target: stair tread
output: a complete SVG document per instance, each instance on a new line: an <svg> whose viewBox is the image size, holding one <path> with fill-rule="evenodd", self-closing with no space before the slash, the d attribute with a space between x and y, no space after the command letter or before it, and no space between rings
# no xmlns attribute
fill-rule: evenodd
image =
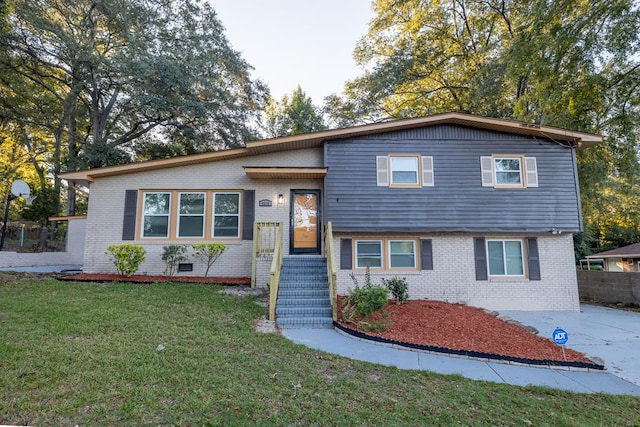
<svg viewBox="0 0 640 427"><path fill-rule="evenodd" d="M276 324L281 327L313 327L324 328L333 326L331 302L329 296L328 273L325 258L320 256L290 256L283 258L283 262L276 305Z"/></svg>

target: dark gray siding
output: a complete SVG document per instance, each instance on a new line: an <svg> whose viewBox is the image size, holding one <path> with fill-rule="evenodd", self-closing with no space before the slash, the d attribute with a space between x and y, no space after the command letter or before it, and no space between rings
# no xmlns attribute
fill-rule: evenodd
<svg viewBox="0 0 640 427"><path fill-rule="evenodd" d="M517 135L450 125L436 126L325 143L325 161L328 171L325 181L326 220L333 222L333 230L341 232L422 232L445 231L468 232L548 232L552 227L567 232L577 232L581 229L574 156L571 149L549 140L543 140ZM405 189L381 187L376 186L376 157L390 153L413 153L433 157L435 186ZM498 189L481 186L480 156L489 156L493 154L523 154L537 159L539 187L520 189Z"/></svg>

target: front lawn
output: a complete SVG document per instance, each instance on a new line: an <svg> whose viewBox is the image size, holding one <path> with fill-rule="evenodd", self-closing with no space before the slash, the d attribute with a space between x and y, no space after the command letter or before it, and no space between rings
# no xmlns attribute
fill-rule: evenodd
<svg viewBox="0 0 640 427"><path fill-rule="evenodd" d="M405 371L342 358L296 345L279 335L256 332L253 324L266 311L252 300L218 293L221 286L177 283L135 285L124 283L101 284L27 279L0 283L0 424L25 425L337 425L568 425L640 425L640 399L631 397L575 394L542 388L524 388L415 371Z"/></svg>

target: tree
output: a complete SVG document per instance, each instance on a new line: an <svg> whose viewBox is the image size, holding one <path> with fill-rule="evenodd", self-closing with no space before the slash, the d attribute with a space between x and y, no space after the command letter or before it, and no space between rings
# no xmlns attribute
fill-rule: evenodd
<svg viewBox="0 0 640 427"><path fill-rule="evenodd" d="M289 95L284 95L280 101L276 101L270 97L267 101L265 108L265 119L263 127L268 137L275 137L305 133L318 131L326 129L322 116L318 109L314 106L312 100L302 90L300 86L299 86Z"/></svg>
<svg viewBox="0 0 640 427"><path fill-rule="evenodd" d="M638 130L640 126L640 13L637 2L626 0L563 1L531 0L520 1L510 0L377 0L374 4L375 18L371 21L368 34L357 45L354 55L358 63L366 69L362 76L346 83L343 96L326 98L325 103L332 122L367 122L453 111L459 111L608 135L606 142L597 147L579 153L578 162L586 227L589 232L602 235L604 227L620 224L631 228L632 221L617 221L619 213L609 210L600 195L605 193L629 195L639 175L637 156ZM607 221L598 214L603 211L610 212ZM594 231L595 221L599 221L598 231ZM635 235L629 228L629 238Z"/></svg>
<svg viewBox="0 0 640 427"><path fill-rule="evenodd" d="M10 54L0 57L0 74L8 77L1 80L1 89L11 95L15 102L6 103L4 113L8 119L47 134L54 147L50 159L57 193L61 188L57 175L61 171L123 163L136 158L137 147L144 147L145 159L166 153L161 147L188 143L189 149L197 152L239 145L255 133L248 124L255 121L267 90L261 83L252 81L249 76L250 67L229 44L214 11L208 4L193 0L160 1L142 0L81 0L74 2L59 0L14 0L9 11L11 31L0 38L0 46ZM69 202L76 198L70 193Z"/></svg>

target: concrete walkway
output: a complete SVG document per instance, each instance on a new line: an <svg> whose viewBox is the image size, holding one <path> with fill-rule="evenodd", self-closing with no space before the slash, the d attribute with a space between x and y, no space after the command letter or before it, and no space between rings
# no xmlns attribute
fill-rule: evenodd
<svg viewBox="0 0 640 427"><path fill-rule="evenodd" d="M467 378L523 386L532 385L549 387L579 393L592 393L623 394L640 396L640 367L640 363L630 363L631 356L639 354L637 348L640 332L640 314L584 305L581 313L553 312L505 312L501 313L521 322L535 327L545 336L549 337L554 329L559 326L568 331L569 339L567 346L590 356L604 359L607 371L595 371L556 369L518 365L450 356L396 348L347 336L332 329L283 329L282 334L294 342L312 348L358 360L406 369L425 370L442 374L458 374ZM613 370L616 375L608 371Z"/></svg>

